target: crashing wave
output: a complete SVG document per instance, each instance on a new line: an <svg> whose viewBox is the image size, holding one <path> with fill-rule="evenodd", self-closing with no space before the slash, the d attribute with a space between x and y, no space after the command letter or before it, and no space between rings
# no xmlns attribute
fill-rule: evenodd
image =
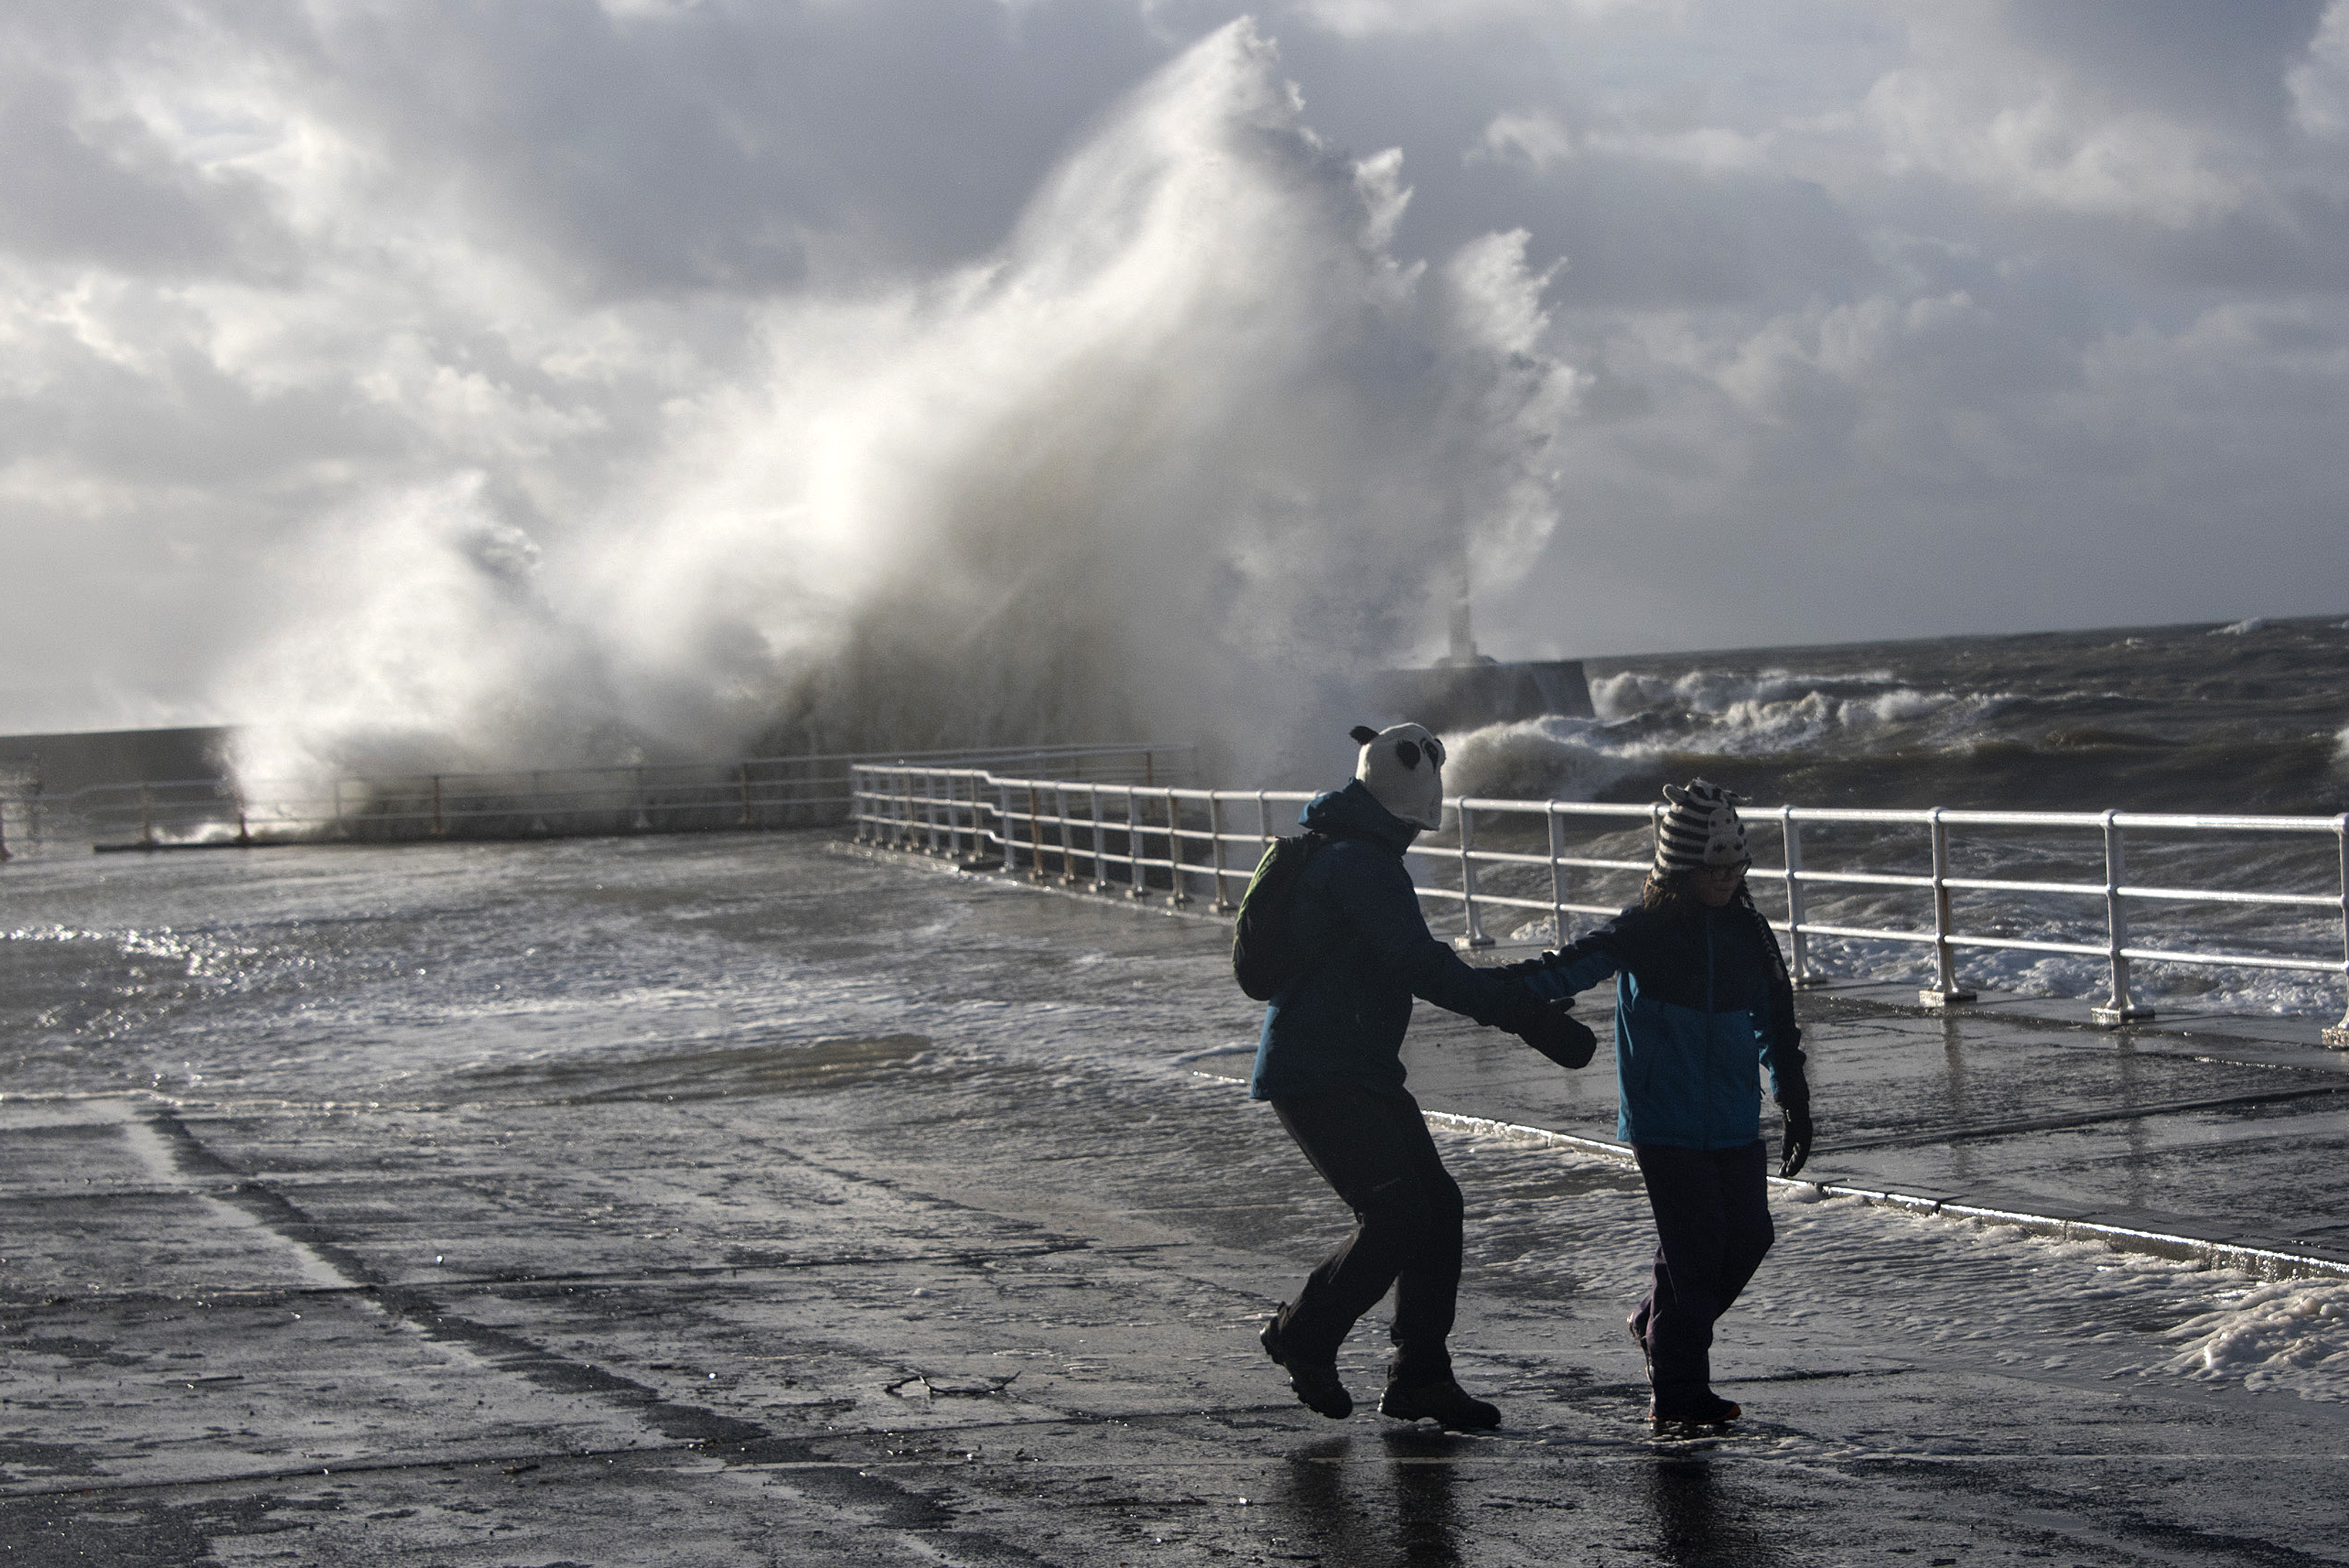
<svg viewBox="0 0 2349 1568"><path fill-rule="evenodd" d="M1890 730L1932 723L1943 741L1971 732L2002 698L1925 691L1899 684L1889 670L1825 677L1775 669L1750 675L1702 670L1673 677L1626 671L1591 682L1596 719L1549 716L1477 730L1455 742L1448 774L1456 792L1501 798L1588 799L1629 777L1654 770L1670 759L1782 759L1821 749L1838 752L1880 746Z"/></svg>

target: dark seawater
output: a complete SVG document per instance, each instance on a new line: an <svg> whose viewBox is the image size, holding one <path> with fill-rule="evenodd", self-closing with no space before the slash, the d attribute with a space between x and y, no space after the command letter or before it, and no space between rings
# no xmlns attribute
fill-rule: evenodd
<svg viewBox="0 0 2349 1568"><path fill-rule="evenodd" d="M1763 649L1587 661L1599 719L1543 721L1485 732L1463 742L1457 787L1496 796L1648 801L1663 780L1703 774L1763 804L2327 815L2349 811L2349 618L2327 618Z"/></svg>
<svg viewBox="0 0 2349 1568"><path fill-rule="evenodd" d="M1446 782L1455 794L1651 803L1663 782L1702 775L1742 793L1752 805L2333 816L2349 811L2349 618L2331 618L1748 650L1587 661L1598 716L1498 726L1459 738ZM2331 910L2155 899L2132 904L2133 946L2323 960L2332 974L2143 964L2138 981L2147 1000L2336 1018L2343 1012L2341 844L2333 833L2178 834L2142 828L2127 835L2127 881L2161 887L2283 892L2329 898ZM2102 884L2105 865L2099 830L1953 829L1951 867L1960 876ZM1957 929L1977 934L2102 944L2102 897L1973 892L1956 898ZM1803 831L1808 869L1923 875L1930 865L1922 827L1813 824ZM2029 994L2095 998L2107 982L2101 960L1978 950L1963 960L1973 984ZM1809 920L1878 929L1930 929L1929 898L1913 890L1819 887L1807 905ZM1923 974L1927 953L1897 944L1823 940L1813 947L1818 968L1833 975ZM1592 823L1573 829L1582 854L1644 862L1647 827ZM1637 896L1637 875L1587 875L1579 898L1612 905ZM1751 809L1757 871L1784 860L1776 826ZM1784 918L1784 891L1757 874L1755 894L1774 918ZM1543 898L1537 870L1516 892Z"/></svg>

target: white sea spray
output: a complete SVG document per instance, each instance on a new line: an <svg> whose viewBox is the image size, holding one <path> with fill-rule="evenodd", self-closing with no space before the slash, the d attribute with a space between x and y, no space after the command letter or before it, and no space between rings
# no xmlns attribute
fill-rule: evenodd
<svg viewBox="0 0 2349 1568"><path fill-rule="evenodd" d="M1545 273L1528 266L1525 234L1485 234L1434 267L1400 264L1387 246L1410 195L1398 152L1348 159L1315 135L1269 42L1245 20L1213 33L1133 94L1043 185L1003 248L972 265L858 294L792 294L756 312L736 366L673 389L657 440L622 448L602 494L544 497L526 461L426 478L327 526L295 624L254 650L221 698L252 724L240 762L247 779L720 753L760 738L800 748L1209 734L1237 752L1262 745L1330 675L1406 649L1438 617L1457 536L1482 563L1534 552L1557 521L1542 435L1571 412L1581 378L1543 353Z"/></svg>

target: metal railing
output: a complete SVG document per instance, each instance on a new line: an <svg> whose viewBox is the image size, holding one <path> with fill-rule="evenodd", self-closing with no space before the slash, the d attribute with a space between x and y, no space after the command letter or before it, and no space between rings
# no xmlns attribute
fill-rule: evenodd
<svg viewBox="0 0 2349 1568"><path fill-rule="evenodd" d="M1139 742L1102 745L969 749L926 753L832 753L746 759L735 763L350 776L298 783L179 780L100 784L54 796L23 791L0 796L0 859L32 845L87 846L103 851L329 842L399 842L604 836L832 826L845 819L852 801L850 770L859 763L885 760L971 763L1097 780L1152 782L1186 778L1195 753L1189 746Z"/></svg>
<svg viewBox="0 0 2349 1568"><path fill-rule="evenodd" d="M2135 997L2135 964L2295 971L2349 980L2349 817L1787 807L1744 813L1765 851L1775 835L1779 859L1754 866L1749 878L1783 914L1769 922L1788 939L1790 968L1797 985L1820 981L1812 947L1821 940L1888 943L1929 950L1934 976L1919 1001L1940 1008L1975 1001L1960 971L1962 952L1997 950L2091 958L2105 969L2110 991L2090 1017L2107 1028L2150 1020L2154 1011ZM1221 790L1010 775L982 768L927 766L909 762L854 767L851 817L858 839L1101 891L1232 911L1266 846L1292 826L1309 792ZM1424 836L1407 851L1421 896L1456 915L1460 946L1491 946L1490 919L1547 920L1544 940L1568 940L1572 916L1610 917L1635 897L1660 805L1470 798L1454 802L1448 836ZM2130 846L2255 839L2310 844L2297 869L2323 890L2132 880L2127 867ZM2151 944L2132 936L2131 911L2144 908L2325 911L2327 957L2315 956L2304 931L2255 945ZM1953 832L1986 840L2023 830L2038 860L2073 858L2087 876L1962 875L1968 860L2007 870L1983 844L1953 845ZM2079 912L2054 918L2060 940L1991 929L2013 919L1976 901L1982 894L2049 901ZM1865 890L1912 899L1914 924L1839 917L1834 901ZM1840 866L1806 864L1805 827L1839 850ZM2327 1044L2349 1048L2349 1004L2324 1033ZM1598 902L1590 893L1611 886L1621 896Z"/></svg>

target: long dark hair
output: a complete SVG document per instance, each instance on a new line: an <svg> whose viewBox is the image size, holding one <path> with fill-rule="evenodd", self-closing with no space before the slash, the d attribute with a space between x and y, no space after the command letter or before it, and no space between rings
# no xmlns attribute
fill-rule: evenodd
<svg viewBox="0 0 2349 1568"><path fill-rule="evenodd" d="M1677 918L1701 913L1706 907L1692 888L1696 873L1688 869L1658 874L1652 870L1641 888L1641 909ZM1751 921L1779 979L1786 979L1789 972L1775 933L1754 903L1749 888L1750 875L1739 880L1730 907L1741 909Z"/></svg>

